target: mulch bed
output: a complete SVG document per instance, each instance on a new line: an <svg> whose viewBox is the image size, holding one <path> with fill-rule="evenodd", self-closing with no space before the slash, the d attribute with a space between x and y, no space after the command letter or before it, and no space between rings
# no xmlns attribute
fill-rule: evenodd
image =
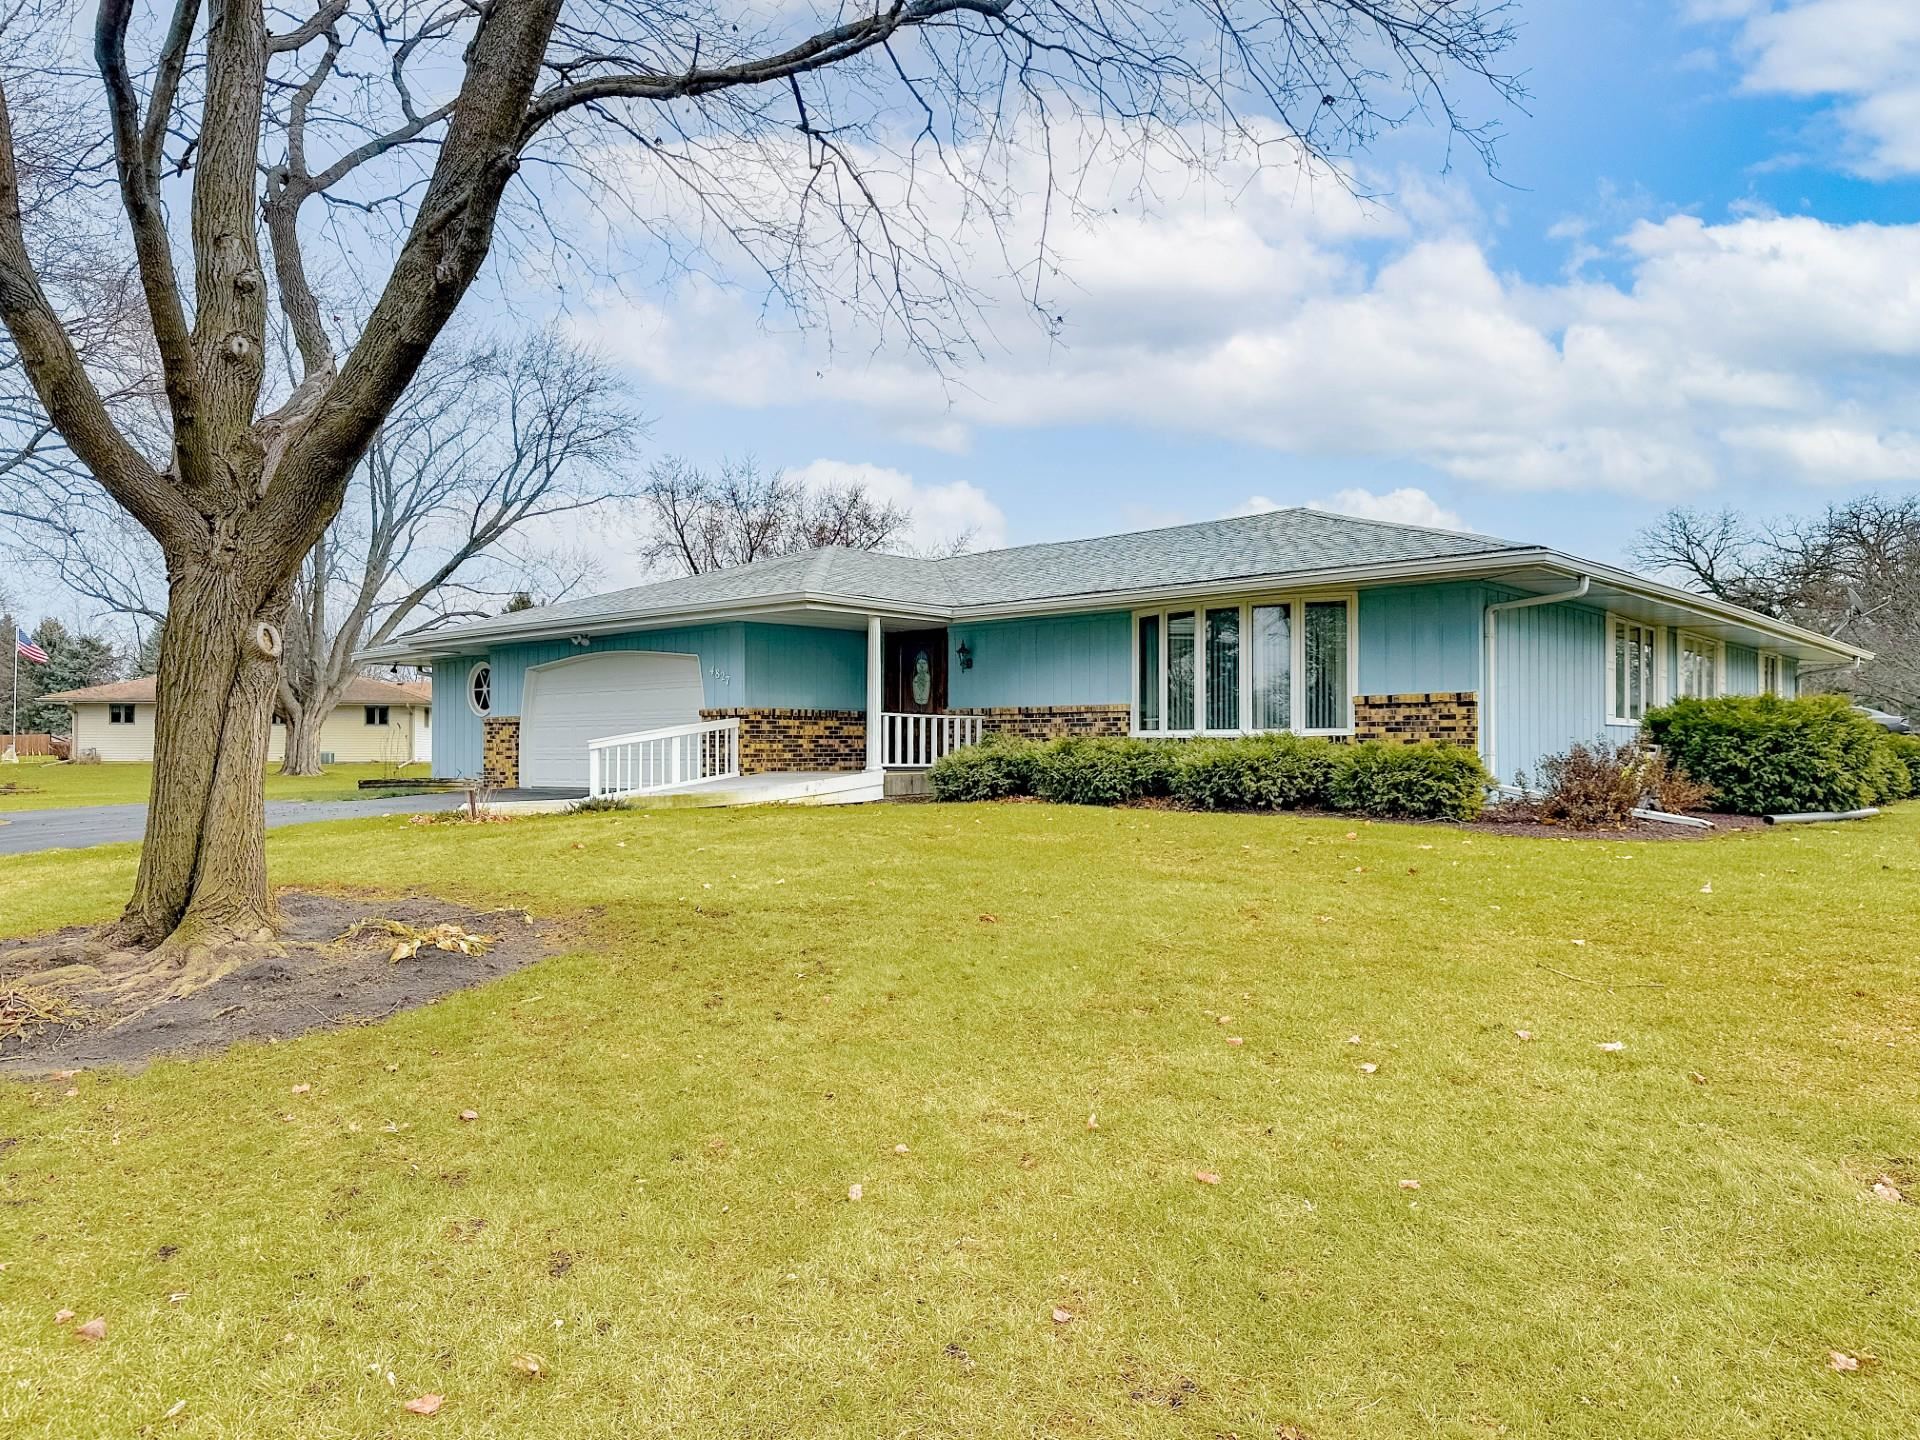
<svg viewBox="0 0 1920 1440"><path fill-rule="evenodd" d="M86 1024L76 1031L55 1024L32 1035L0 1041L0 1073L28 1076L55 1070L110 1066L136 1069L156 1056L208 1053L244 1040L279 1040L319 1029L370 1023L518 970L551 952L550 939L519 910L483 912L428 897L398 899L282 892L279 897L284 923L278 954L263 954L182 999L163 1002L130 1017L108 996L78 988L60 992L89 1011ZM447 923L491 940L483 954L467 955L426 946L410 959L392 960L393 937L377 932L341 939L362 922L391 920L421 930ZM11 983L29 985L48 962L26 954L85 939L88 929L77 927L50 935L0 942L0 992Z"/></svg>
<svg viewBox="0 0 1920 1440"><path fill-rule="evenodd" d="M1444 826L1476 833L1576 840L1703 840L1733 832L1764 828L1765 822L1761 817L1702 813L1692 817L1711 821L1712 829L1636 820L1619 827L1579 828L1536 820L1530 808L1520 804L1490 807L1474 821L1403 819L1383 820L1378 823ZM1342 821L1352 824L1367 823L1367 817L1344 812L1307 808L1278 811L1259 809L1231 809L1212 812L1198 811L1166 797L1152 797L1126 802L1120 807L1191 813L1228 813L1269 816L1277 814ZM1030 796L1009 797L996 803L1043 803Z"/></svg>

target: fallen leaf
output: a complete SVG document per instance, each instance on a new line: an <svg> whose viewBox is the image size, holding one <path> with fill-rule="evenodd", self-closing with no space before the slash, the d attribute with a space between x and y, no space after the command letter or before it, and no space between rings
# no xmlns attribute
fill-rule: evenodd
<svg viewBox="0 0 1920 1440"><path fill-rule="evenodd" d="M1243 1037L1236 1036L1226 1037L1226 1043L1231 1046L1240 1046L1244 1044Z"/></svg>
<svg viewBox="0 0 1920 1440"><path fill-rule="evenodd" d="M1363 1062L1358 1067L1361 1073L1366 1074L1371 1074L1376 1073L1378 1067L1377 1063L1371 1062Z"/></svg>
<svg viewBox="0 0 1920 1440"><path fill-rule="evenodd" d="M1706 1075L1697 1072L1689 1072L1689 1080L1696 1085L1704 1085L1708 1083Z"/></svg>
<svg viewBox="0 0 1920 1440"><path fill-rule="evenodd" d="M1358 1045L1363 1043L1360 1035L1356 1034L1349 1037L1346 1042L1350 1045Z"/></svg>
<svg viewBox="0 0 1920 1440"><path fill-rule="evenodd" d="M1893 1182L1890 1177L1882 1176L1872 1187L1872 1192L1883 1199L1892 1202L1900 1202L1903 1197L1902 1193Z"/></svg>
<svg viewBox="0 0 1920 1440"><path fill-rule="evenodd" d="M548 1374L548 1368L543 1358L530 1352L523 1352L512 1357L509 1368L529 1379L542 1379Z"/></svg>
<svg viewBox="0 0 1920 1440"><path fill-rule="evenodd" d="M1526 1041L1531 1041L1534 1037L1533 1032L1526 1030L1516 1030L1514 1033L1519 1040Z"/></svg>
<svg viewBox="0 0 1920 1440"><path fill-rule="evenodd" d="M1571 943L1576 946L1585 946L1587 943L1586 939L1576 938L1571 941Z"/></svg>
<svg viewBox="0 0 1920 1440"><path fill-rule="evenodd" d="M1617 1041L1603 1042L1598 1044L1597 1048L1604 1052L1613 1053L1623 1051L1625 1047L1624 1042Z"/></svg>
<svg viewBox="0 0 1920 1440"><path fill-rule="evenodd" d="M162 1419L173 1419L179 1416L185 1410L187 1401L183 1398L176 1400L164 1413Z"/></svg>
<svg viewBox="0 0 1920 1440"><path fill-rule="evenodd" d="M1829 1353L1829 1367L1837 1372L1851 1372L1859 1370L1860 1362L1858 1358L1852 1355L1835 1350Z"/></svg>
<svg viewBox="0 0 1920 1440"><path fill-rule="evenodd" d="M310 1093L312 1086L308 1083L302 1083L292 1087L291 1093L295 1095L302 1095Z"/></svg>
<svg viewBox="0 0 1920 1440"><path fill-rule="evenodd" d="M76 1338L92 1342L102 1341L106 1338L107 1326L103 1317L97 1317L75 1328L73 1332Z"/></svg>
<svg viewBox="0 0 1920 1440"><path fill-rule="evenodd" d="M849 1186L847 1194L849 1201L860 1201L863 1197L863 1186L859 1183L855 1183Z"/></svg>
<svg viewBox="0 0 1920 1440"><path fill-rule="evenodd" d="M1068 1324L1075 1318L1070 1310L1057 1306L1052 1309L1051 1318L1055 1324Z"/></svg>
<svg viewBox="0 0 1920 1440"><path fill-rule="evenodd" d="M63 1092L65 1098L74 1098L78 1096L80 1092L77 1088L69 1088Z"/></svg>
<svg viewBox="0 0 1920 1440"><path fill-rule="evenodd" d="M411 1399L403 1404L404 1411L421 1416L431 1416L437 1413L444 1401L444 1397L438 1394L428 1393Z"/></svg>
<svg viewBox="0 0 1920 1440"><path fill-rule="evenodd" d="M983 924L994 924L998 923L998 916L988 913L982 913L979 917L979 922Z"/></svg>
<svg viewBox="0 0 1920 1440"><path fill-rule="evenodd" d="M1398 1183L1401 1190L1418 1191L1421 1187L1421 1182L1417 1179L1401 1179Z"/></svg>
<svg viewBox="0 0 1920 1440"><path fill-rule="evenodd" d="M77 1069L65 1069L51 1072L50 1078L57 1081L69 1080L77 1076L79 1072Z"/></svg>
<svg viewBox="0 0 1920 1440"><path fill-rule="evenodd" d="M1707 894L1713 894L1711 882L1708 882L1701 887L1700 893Z"/></svg>
<svg viewBox="0 0 1920 1440"><path fill-rule="evenodd" d="M1200 1183L1207 1185L1218 1185L1221 1181L1221 1177L1217 1173L1205 1170L1196 1170L1193 1177Z"/></svg>
<svg viewBox="0 0 1920 1440"><path fill-rule="evenodd" d="M1215 1023L1223 1026L1231 1023L1232 1017L1227 1015L1219 1015L1215 1017Z"/></svg>
<svg viewBox="0 0 1920 1440"><path fill-rule="evenodd" d="M54 1324L63 1325L70 1323L75 1317L75 1312L66 1308L61 1308L54 1314Z"/></svg>
<svg viewBox="0 0 1920 1440"><path fill-rule="evenodd" d="M459 1119L464 1122L471 1122L475 1121L479 1118L477 1112L467 1108L459 1113Z"/></svg>
<svg viewBox="0 0 1920 1440"><path fill-rule="evenodd" d="M1097 1131L1099 1127L1096 1113L1090 1113L1087 1118L1086 1127L1089 1131Z"/></svg>
<svg viewBox="0 0 1920 1440"><path fill-rule="evenodd" d="M899 1143L894 1148L895 1155L905 1155L910 1153L909 1146L904 1143Z"/></svg>

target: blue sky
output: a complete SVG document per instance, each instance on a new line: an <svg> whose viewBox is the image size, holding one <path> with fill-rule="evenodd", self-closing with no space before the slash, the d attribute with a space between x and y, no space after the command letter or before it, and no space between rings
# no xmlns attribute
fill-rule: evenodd
<svg viewBox="0 0 1920 1440"><path fill-rule="evenodd" d="M1769 514L1809 509L1858 490L1920 481L1920 435L1909 429L1919 363L1920 9L1909 0L1632 0L1606 4L1536 1L1519 7L1528 113L1507 112L1497 177L1460 154L1448 174L1432 133L1402 131L1361 162L1382 203L1355 208L1333 189L1255 194L1230 207L1197 190L1079 241L1061 346L1049 346L1020 318L995 325L999 348L969 366L955 399L905 353L840 351L759 325L751 292L688 284L597 307L585 328L628 361L655 423L652 446L702 459L746 452L822 479L860 477L919 506L934 533L966 522L984 542L1021 543L1229 513L1255 503L1317 503L1463 525L1618 561L1640 525L1668 503L1735 504Z"/></svg>

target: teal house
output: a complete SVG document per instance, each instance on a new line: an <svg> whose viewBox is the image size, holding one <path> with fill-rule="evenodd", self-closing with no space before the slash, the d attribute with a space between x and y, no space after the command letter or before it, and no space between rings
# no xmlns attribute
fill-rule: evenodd
<svg viewBox="0 0 1920 1440"><path fill-rule="evenodd" d="M1239 518L930 560L829 548L413 634L368 653L368 661L432 667L436 773L512 788L633 795L745 776L814 777L818 793L842 800L878 797L889 772L911 771L986 733L1187 736L1290 730L1301 734L1451 742L1474 747L1506 781L1575 742L1632 736L1646 710L1678 695L1796 693L1802 669L1851 665L1865 652L1772 618L1540 546L1294 508Z"/></svg>

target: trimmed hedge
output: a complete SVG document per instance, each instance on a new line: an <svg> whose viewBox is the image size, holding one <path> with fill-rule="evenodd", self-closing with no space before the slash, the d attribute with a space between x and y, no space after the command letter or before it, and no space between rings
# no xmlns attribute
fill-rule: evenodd
<svg viewBox="0 0 1920 1440"><path fill-rule="evenodd" d="M1838 695L1821 695L1791 701L1771 696L1681 700L1647 713L1644 733L1679 769L1713 789L1715 807L1730 813L1758 814L1853 810L1907 797L1914 789L1914 779L1896 739Z"/></svg>
<svg viewBox="0 0 1920 1440"><path fill-rule="evenodd" d="M1220 739L1152 740L1112 737L1063 739L1042 743L988 736L980 745L954 750L931 767L929 779L936 800L973 802L1026 794L1060 803L1110 805L1163 795L1194 809L1284 809L1327 808L1380 817L1470 819L1479 812L1491 780L1473 750L1438 744L1338 743L1327 739L1274 734Z"/></svg>

